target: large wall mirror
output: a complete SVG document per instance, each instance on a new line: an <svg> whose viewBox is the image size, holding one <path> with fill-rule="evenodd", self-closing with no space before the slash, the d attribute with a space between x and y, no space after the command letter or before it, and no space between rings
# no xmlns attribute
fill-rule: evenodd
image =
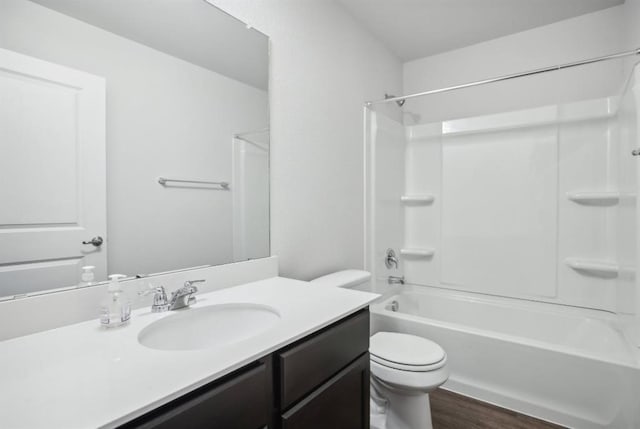
<svg viewBox="0 0 640 429"><path fill-rule="evenodd" d="M82 287L105 280L109 274L145 275L269 256L269 172L268 37L201 0L0 0L0 297L7 298L67 287Z"/></svg>

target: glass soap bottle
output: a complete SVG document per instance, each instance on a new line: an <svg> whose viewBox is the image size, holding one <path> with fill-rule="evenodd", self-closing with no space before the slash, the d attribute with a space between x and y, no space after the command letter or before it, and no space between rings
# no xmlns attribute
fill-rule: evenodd
<svg viewBox="0 0 640 429"><path fill-rule="evenodd" d="M107 295L101 304L100 317L100 322L103 327L115 327L124 325L129 321L131 312L131 304L127 297L123 292L120 283L120 279L127 277L121 274L114 274L109 276L110 282L107 291Z"/></svg>

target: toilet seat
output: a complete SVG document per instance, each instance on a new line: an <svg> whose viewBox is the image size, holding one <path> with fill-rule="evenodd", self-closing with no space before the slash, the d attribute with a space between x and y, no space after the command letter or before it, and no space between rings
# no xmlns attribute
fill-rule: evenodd
<svg viewBox="0 0 640 429"><path fill-rule="evenodd" d="M435 370L445 365L446 361L446 354L442 348L436 343L424 338L407 334L391 332L379 332L370 337L370 347L369 349L371 361L390 368L403 371L418 372L426 372Z"/></svg>
<svg viewBox="0 0 640 429"><path fill-rule="evenodd" d="M440 368L446 364L446 355L439 361L435 363L428 365L410 365L386 360L375 355L370 352L370 360L380 365L385 366L389 368L402 371L415 372L427 372L436 370Z"/></svg>

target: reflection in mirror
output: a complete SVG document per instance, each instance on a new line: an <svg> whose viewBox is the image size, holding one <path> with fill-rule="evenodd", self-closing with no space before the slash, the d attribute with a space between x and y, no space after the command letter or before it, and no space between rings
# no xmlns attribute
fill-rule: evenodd
<svg viewBox="0 0 640 429"><path fill-rule="evenodd" d="M0 297L9 297L64 287L84 286L105 280L108 274L144 275L269 256L269 203L268 38L202 0L1 0L0 7L0 231Z"/></svg>

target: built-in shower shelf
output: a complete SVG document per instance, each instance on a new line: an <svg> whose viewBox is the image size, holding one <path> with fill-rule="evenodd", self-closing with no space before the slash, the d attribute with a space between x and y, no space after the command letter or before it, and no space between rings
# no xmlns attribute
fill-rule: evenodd
<svg viewBox="0 0 640 429"><path fill-rule="evenodd" d="M619 265L615 262L602 260L591 260L576 258L567 258L565 262L571 268L584 274L602 277L613 278L617 277L621 270Z"/></svg>
<svg viewBox="0 0 640 429"><path fill-rule="evenodd" d="M579 204L590 205L613 205L617 204L620 200L621 196L619 192L609 191L604 191L600 192L571 192L567 193L568 199Z"/></svg>
<svg viewBox="0 0 640 429"><path fill-rule="evenodd" d="M408 204L431 204L435 200L435 196L432 194L415 194L413 195L405 195L401 196L401 202Z"/></svg>
<svg viewBox="0 0 640 429"><path fill-rule="evenodd" d="M404 256L416 257L425 258L432 257L435 253L435 249L431 248L400 248L400 254Z"/></svg>

